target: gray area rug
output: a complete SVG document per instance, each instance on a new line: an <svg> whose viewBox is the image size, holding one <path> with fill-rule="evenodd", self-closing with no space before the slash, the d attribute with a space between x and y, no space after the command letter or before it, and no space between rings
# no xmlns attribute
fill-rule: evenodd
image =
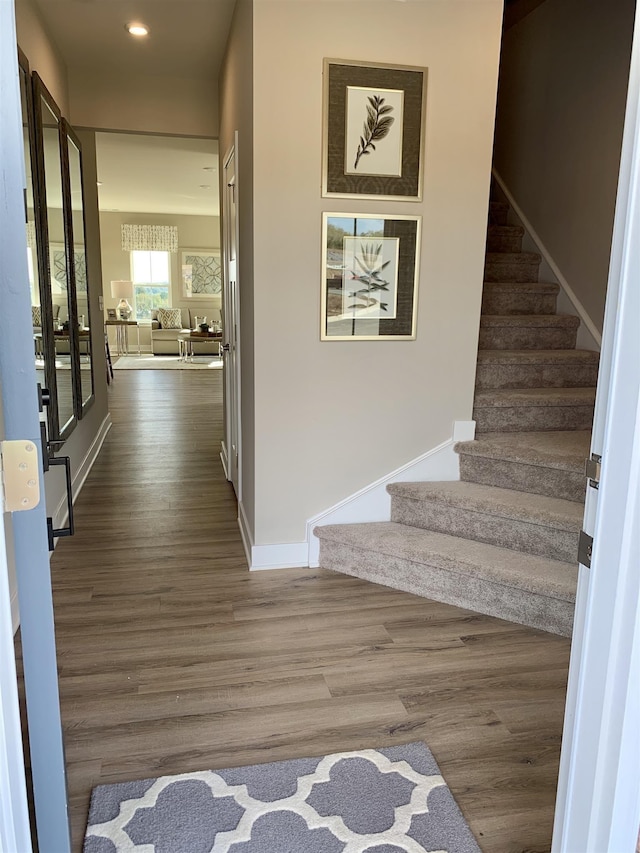
<svg viewBox="0 0 640 853"><path fill-rule="evenodd" d="M199 772L96 787L93 791L83 853L113 853L123 851L146 853L366 853L481 853L479 848L440 772L433 756L424 743L416 743L377 750L373 749L224 770Z"/></svg>
<svg viewBox="0 0 640 853"><path fill-rule="evenodd" d="M222 359L215 356L196 356L193 361L180 361L177 356L156 356L148 354L139 355L119 356L113 363L113 370L187 370L222 369Z"/></svg>

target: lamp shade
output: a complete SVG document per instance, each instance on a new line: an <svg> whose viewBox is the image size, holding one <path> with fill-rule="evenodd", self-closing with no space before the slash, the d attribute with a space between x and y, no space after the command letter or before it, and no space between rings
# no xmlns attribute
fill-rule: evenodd
<svg viewBox="0 0 640 853"><path fill-rule="evenodd" d="M112 299L113 298L126 300L133 297L133 282L124 280L110 281Z"/></svg>

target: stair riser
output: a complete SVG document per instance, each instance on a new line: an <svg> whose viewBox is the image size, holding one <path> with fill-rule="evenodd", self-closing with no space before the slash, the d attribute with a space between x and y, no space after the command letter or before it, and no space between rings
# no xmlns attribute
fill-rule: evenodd
<svg viewBox="0 0 640 853"><path fill-rule="evenodd" d="M525 349L529 350L552 349L575 349L577 332L573 329L557 328L518 327L504 325L504 326L480 327L479 340L479 349L491 349L512 350Z"/></svg>
<svg viewBox="0 0 640 853"><path fill-rule="evenodd" d="M567 562L577 562L578 534L524 521L517 520L433 501L422 501L392 496L391 521L419 528L508 548L513 550Z"/></svg>
<svg viewBox="0 0 640 853"><path fill-rule="evenodd" d="M538 281L539 262L523 263L502 263L495 261L485 263L484 281L491 282L518 282L523 283L534 282Z"/></svg>
<svg viewBox="0 0 640 853"><path fill-rule="evenodd" d="M508 233L502 233L498 232L494 233L489 232L487 240L486 249L489 252L509 252L507 253L521 252L522 248L522 235Z"/></svg>
<svg viewBox="0 0 640 853"><path fill-rule="evenodd" d="M583 473L551 468L528 465L507 460L500 460L460 453L459 456L461 480L564 499L584 504L586 483Z"/></svg>
<svg viewBox="0 0 640 853"><path fill-rule="evenodd" d="M473 408L473 418L476 422L476 432L522 432L556 430L588 430L592 427L594 405L570 405L568 406L528 406L508 407L504 406Z"/></svg>
<svg viewBox="0 0 640 853"><path fill-rule="evenodd" d="M556 314L556 296L552 294L520 293L515 292L503 293L497 293L485 292L482 301L482 313L492 315L522 315L526 314L547 315Z"/></svg>
<svg viewBox="0 0 640 853"><path fill-rule="evenodd" d="M476 381L476 390L530 388L561 388L592 387L596 385L598 369L597 365L574 365L570 364L548 365L507 365L485 364L480 363L477 368Z"/></svg>
<svg viewBox="0 0 640 853"><path fill-rule="evenodd" d="M507 225L508 215L509 208L507 204L496 202L491 202L489 210L489 224L496 225Z"/></svg>
<svg viewBox="0 0 640 853"><path fill-rule="evenodd" d="M528 593L489 581L475 578L403 559L364 550L340 543L320 540L320 567L335 571L432 599L564 636L571 636L574 604L534 593Z"/></svg>

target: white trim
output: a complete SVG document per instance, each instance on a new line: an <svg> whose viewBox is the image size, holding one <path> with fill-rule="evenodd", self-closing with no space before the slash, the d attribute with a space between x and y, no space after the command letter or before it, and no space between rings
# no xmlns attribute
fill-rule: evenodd
<svg viewBox="0 0 640 853"><path fill-rule="evenodd" d="M9 609L13 610L13 599L9 602L8 564L4 521L0 526L0 853L10 853L14 851L31 851L28 809L21 733L13 636L8 629L8 617Z"/></svg>
<svg viewBox="0 0 640 853"><path fill-rule="evenodd" d="M602 342L602 336L588 314L586 310L562 273L536 231L513 197L499 173L493 167L492 172L495 179L499 185L515 215L530 237L535 245L535 249L540 253L543 259L541 270L544 280L555 279L562 289L559 299L558 306L562 312L574 310L581 320L584 328L579 328L577 346L581 348L600 350ZM543 269L545 262L549 270ZM563 305L563 295L566 299Z"/></svg>
<svg viewBox="0 0 640 853"><path fill-rule="evenodd" d="M308 548L306 542L294 543L279 543L256 546L253 542L243 503L238 502L238 522L246 558L251 571L306 567L308 563Z"/></svg>
<svg viewBox="0 0 640 853"><path fill-rule="evenodd" d="M319 540L312 532L317 525L358 523L363 522L386 521L390 520L391 508L390 497L386 489L389 483L404 481L445 481L459 480L459 457L453 448L457 441L473 440L475 432L475 421L458 421L453 425L453 437L351 495L307 521L308 565L314 568L319 567Z"/></svg>
<svg viewBox="0 0 640 853"><path fill-rule="evenodd" d="M110 413L107 413L98 431L85 456L72 479L72 496L74 503L77 498L92 468L112 425ZM53 524L54 528L60 528L65 524L68 516L66 495L64 495L59 503L53 516Z"/></svg>
<svg viewBox="0 0 640 853"><path fill-rule="evenodd" d="M252 559L250 569L254 571L272 570L290 568L308 568L308 546L306 542L298 543L280 543L269 545L252 546Z"/></svg>
<svg viewBox="0 0 640 853"><path fill-rule="evenodd" d="M640 341L637 328L640 306L637 284L640 268L640 22L636 16L604 324L603 352L597 393L591 450L602 455L602 471L599 490L588 489L584 529L594 537L591 569L580 568L552 848L555 853L594 853L636 850L640 818L640 692L637 681L640 658L640 546Z"/></svg>

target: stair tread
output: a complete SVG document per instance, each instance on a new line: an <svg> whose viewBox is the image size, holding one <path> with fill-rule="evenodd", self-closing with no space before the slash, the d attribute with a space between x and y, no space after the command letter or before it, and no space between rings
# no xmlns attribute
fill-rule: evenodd
<svg viewBox="0 0 640 853"><path fill-rule="evenodd" d="M478 350L478 362L497 364L523 364L572 363L598 364L599 360L599 353L591 350L577 349L527 350L487 350Z"/></svg>
<svg viewBox="0 0 640 853"><path fill-rule="evenodd" d="M541 259L541 255L534 252L487 252L485 258L486 263L524 264L540 263Z"/></svg>
<svg viewBox="0 0 640 853"><path fill-rule="evenodd" d="M314 533L320 538L363 550L412 562L431 566L466 577L473 577L529 592L574 602L577 579L577 565L544 558L470 540L390 522L374 522L316 527Z"/></svg>
<svg viewBox="0 0 640 853"><path fill-rule="evenodd" d="M583 474L585 461L589 454L591 441L591 430L569 430L567 431L545 431L513 433L485 433L480 438L455 444L454 450L459 453L506 461L570 471Z"/></svg>
<svg viewBox="0 0 640 853"><path fill-rule="evenodd" d="M580 504L567 500L464 481L438 481L433 482L400 482L389 484L386 491L393 496L412 500L444 503L450 506L472 511L545 526L576 533L581 529L584 509Z"/></svg>
<svg viewBox="0 0 640 853"><path fill-rule="evenodd" d="M524 229L522 226L506 224L488 224L488 233L499 233L517 236L524 236Z"/></svg>
<svg viewBox="0 0 640 853"><path fill-rule="evenodd" d="M539 328L546 327L554 327L577 328L580 324L580 320L576 315L558 314L527 314L499 315L485 314L480 316L480 323L481 327L504 327L502 326Z"/></svg>
<svg viewBox="0 0 640 853"><path fill-rule="evenodd" d="M533 406L545 407L573 405L593 405L595 401L596 387L557 388L553 387L549 388L500 389L495 389L476 392L473 408L496 407Z"/></svg>
<svg viewBox="0 0 640 853"><path fill-rule="evenodd" d="M488 281L483 284L484 289L490 289L496 291L512 291L518 293L555 294L559 293L560 286L552 282L541 282L537 281L525 282L516 282L508 281L494 282Z"/></svg>

